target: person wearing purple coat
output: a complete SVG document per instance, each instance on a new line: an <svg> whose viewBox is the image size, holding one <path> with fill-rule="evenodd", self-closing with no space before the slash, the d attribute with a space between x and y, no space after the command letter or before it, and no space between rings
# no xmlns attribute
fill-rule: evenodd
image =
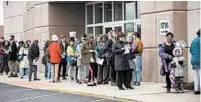
<svg viewBox="0 0 201 102"><path fill-rule="evenodd" d="M162 65L161 66L161 67L164 71L164 73L166 77L167 93L170 93L171 86L170 77L169 79L170 73L170 71L168 67L169 64L172 60L174 56L173 53L173 51L176 46L176 41L173 40L174 35L170 32L166 34L166 38L168 40L164 42L163 43L158 45L159 49L158 55L160 56Z"/></svg>

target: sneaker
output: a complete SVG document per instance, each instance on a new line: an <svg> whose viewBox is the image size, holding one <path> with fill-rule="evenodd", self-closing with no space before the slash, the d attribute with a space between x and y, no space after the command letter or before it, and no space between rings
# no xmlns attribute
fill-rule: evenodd
<svg viewBox="0 0 201 102"><path fill-rule="evenodd" d="M140 83L136 83L135 86L140 86Z"/></svg>
<svg viewBox="0 0 201 102"><path fill-rule="evenodd" d="M120 88L118 89L120 90L126 90L122 87Z"/></svg>
<svg viewBox="0 0 201 102"><path fill-rule="evenodd" d="M127 87L127 89L129 89L133 90L135 88L131 86Z"/></svg>
<svg viewBox="0 0 201 102"><path fill-rule="evenodd" d="M14 75L12 76L14 77L18 77L18 75L16 74Z"/></svg>
<svg viewBox="0 0 201 102"><path fill-rule="evenodd" d="M12 72L8 77L13 77L13 76Z"/></svg>

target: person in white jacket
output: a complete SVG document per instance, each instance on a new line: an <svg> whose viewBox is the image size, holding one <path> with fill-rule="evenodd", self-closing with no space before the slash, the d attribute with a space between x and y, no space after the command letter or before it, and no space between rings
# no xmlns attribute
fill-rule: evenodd
<svg viewBox="0 0 201 102"><path fill-rule="evenodd" d="M21 56L20 65L20 74L21 78L20 76L21 80L24 76L24 75L25 71L24 73L25 69L27 69L29 67L29 63L27 55L28 55L28 51L29 45L28 43L23 43L23 44L19 51L19 56Z"/></svg>

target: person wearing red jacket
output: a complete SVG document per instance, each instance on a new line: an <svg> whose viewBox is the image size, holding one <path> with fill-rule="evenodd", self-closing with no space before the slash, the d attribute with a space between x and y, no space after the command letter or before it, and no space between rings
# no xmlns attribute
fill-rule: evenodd
<svg viewBox="0 0 201 102"><path fill-rule="evenodd" d="M52 41L49 46L48 51L49 49L50 61L51 65L52 63L52 70L51 73L52 71L51 77L52 75L52 81L53 83L57 83L59 80L58 79L59 65L61 61L61 56L62 52L59 44L58 41L59 40L57 35L53 35L52 37Z"/></svg>

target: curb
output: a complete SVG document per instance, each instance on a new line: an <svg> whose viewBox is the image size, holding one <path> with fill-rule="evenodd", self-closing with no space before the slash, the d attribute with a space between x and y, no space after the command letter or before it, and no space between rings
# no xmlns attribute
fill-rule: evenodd
<svg viewBox="0 0 201 102"><path fill-rule="evenodd" d="M52 88L54 89L50 88L46 90L61 92L62 93L78 94L76 95L90 96L100 98L111 100L115 100L121 102L144 102L142 101L136 100L124 98L117 97L113 96L109 96L96 94L89 93L85 92L73 91L65 89L60 89Z"/></svg>

